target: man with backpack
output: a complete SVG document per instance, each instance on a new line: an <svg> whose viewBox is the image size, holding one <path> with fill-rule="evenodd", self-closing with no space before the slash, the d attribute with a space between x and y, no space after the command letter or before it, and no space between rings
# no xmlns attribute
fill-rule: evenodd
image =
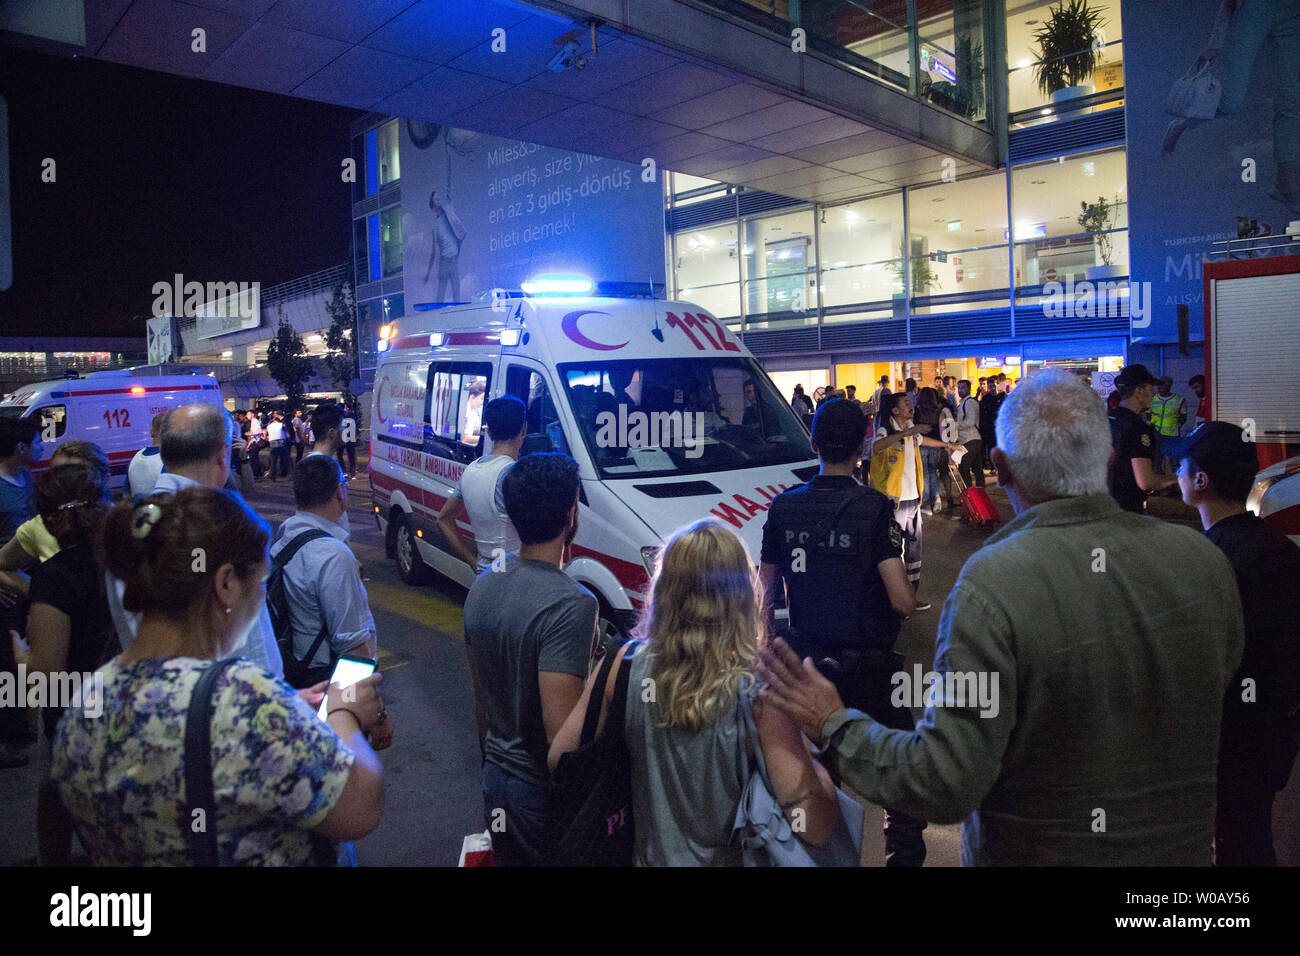
<svg viewBox="0 0 1300 956"><path fill-rule="evenodd" d="M277 541L270 547L271 569L267 583L267 603L284 663L286 683L302 689L329 678L339 657L346 655L374 658L377 652L375 624L356 558L346 543L350 532L342 522L348 508L347 482L335 460L325 455L307 456L294 470L292 480L297 511L283 522Z"/></svg>

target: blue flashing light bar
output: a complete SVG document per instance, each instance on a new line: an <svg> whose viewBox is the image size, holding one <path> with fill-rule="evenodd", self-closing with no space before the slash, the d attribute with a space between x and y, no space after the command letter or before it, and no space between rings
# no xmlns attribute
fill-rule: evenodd
<svg viewBox="0 0 1300 956"><path fill-rule="evenodd" d="M534 296L553 295L589 295L596 285L590 278L573 275L541 275L521 283L521 288L526 294Z"/></svg>

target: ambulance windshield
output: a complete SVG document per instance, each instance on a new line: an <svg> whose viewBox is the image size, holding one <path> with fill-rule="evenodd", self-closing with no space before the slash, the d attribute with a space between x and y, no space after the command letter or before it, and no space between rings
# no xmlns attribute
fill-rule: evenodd
<svg viewBox="0 0 1300 956"><path fill-rule="evenodd" d="M690 358L571 363L559 365L560 375L581 434L603 478L666 476L724 471L801 462L813 458L806 430L752 358L700 358Z"/></svg>

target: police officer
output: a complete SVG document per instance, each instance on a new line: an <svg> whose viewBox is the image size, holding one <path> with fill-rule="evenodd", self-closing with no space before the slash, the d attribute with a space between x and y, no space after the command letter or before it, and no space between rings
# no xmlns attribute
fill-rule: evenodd
<svg viewBox="0 0 1300 956"><path fill-rule="evenodd" d="M894 507L885 495L860 485L852 475L867 446L867 419L855 403L840 398L826 402L817 412L812 425L812 448L821 461L820 473L809 483L781 494L770 505L763 533L760 573L769 628L780 581L784 583L790 615L789 644L802 656L810 656L833 682L846 706L862 711L887 727L912 730L914 723L909 709L891 705L892 675L902 669L903 657L893 652L901 622L915 610L915 599L902 561L902 531L893 519ZM886 809L884 828L887 866L921 866L924 860L923 821Z"/></svg>
<svg viewBox="0 0 1300 956"><path fill-rule="evenodd" d="M1108 477L1108 490L1124 510L1145 513L1147 496L1177 484L1177 475L1156 475L1153 463L1158 441L1156 431L1142 417L1151 406L1159 381L1142 364L1125 366L1115 377L1114 383L1120 404L1109 413L1113 451Z"/></svg>

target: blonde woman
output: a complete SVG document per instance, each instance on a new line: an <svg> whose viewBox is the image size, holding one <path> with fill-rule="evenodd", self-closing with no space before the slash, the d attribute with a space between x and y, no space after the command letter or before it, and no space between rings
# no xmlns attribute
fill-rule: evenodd
<svg viewBox="0 0 1300 956"><path fill-rule="evenodd" d="M631 661L625 735L631 756L636 865L741 865L740 846L730 845L734 820L751 765L740 697L749 696L773 793L793 825L800 819L801 839L818 846L829 840L839 814L836 792L827 772L813 761L800 731L783 713L757 699L755 678L761 620L752 561L739 537L710 518L678 530L663 549L652 585L652 598L636 631L641 646ZM579 701L549 748L549 765L553 770L562 755L578 747L583 720L596 678L593 673ZM621 658L612 668L603 691L602 727L614 689Z"/></svg>

